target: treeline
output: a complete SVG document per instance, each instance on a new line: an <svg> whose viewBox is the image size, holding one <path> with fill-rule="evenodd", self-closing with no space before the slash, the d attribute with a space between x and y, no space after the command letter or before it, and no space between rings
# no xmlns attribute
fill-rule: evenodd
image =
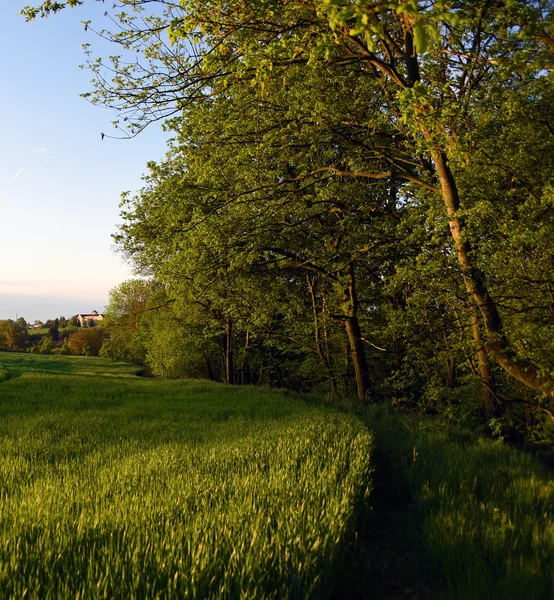
<svg viewBox="0 0 554 600"><path fill-rule="evenodd" d="M20 318L15 321L10 319L6 320L0 320L0 350L7 351L26 352L46 354L67 354L93 356L99 356L106 337L105 331L101 327L81 328L76 318L67 319L62 317L46 321L39 332L28 329L25 319Z"/></svg>
<svg viewBox="0 0 554 600"><path fill-rule="evenodd" d="M114 124L133 137L151 122L163 119L172 136L166 159L149 165L144 187L136 196L124 195L117 244L148 283L128 283L115 290L110 305L108 353L148 363L157 376L207 376L233 383L261 383L356 397L361 401L387 399L400 406L436 412L472 425L485 422L498 434L552 440L554 377L554 100L553 88L554 32L552 4L532 0L432 2L311 0L301 2L197 0L190 2L124 0L118 31L102 35L139 58L112 57L111 65L90 59L97 84L89 99L115 108L121 118ZM48 2L26 12L28 18L60 9Z"/></svg>

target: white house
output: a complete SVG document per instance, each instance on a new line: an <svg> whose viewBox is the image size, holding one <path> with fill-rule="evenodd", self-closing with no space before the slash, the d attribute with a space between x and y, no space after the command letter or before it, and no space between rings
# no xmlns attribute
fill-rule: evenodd
<svg viewBox="0 0 554 600"><path fill-rule="evenodd" d="M81 327L88 326L94 326L99 322L103 320L103 315L94 310L90 313L81 313L76 316L78 320Z"/></svg>

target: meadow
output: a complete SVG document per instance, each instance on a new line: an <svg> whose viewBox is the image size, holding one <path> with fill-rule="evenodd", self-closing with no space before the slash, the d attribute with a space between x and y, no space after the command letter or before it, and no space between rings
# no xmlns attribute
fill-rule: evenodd
<svg viewBox="0 0 554 600"><path fill-rule="evenodd" d="M372 436L359 418L333 410L315 399L301 398L282 390L229 387L210 382L159 380L137 377L137 367L96 358L0 353L0 598L222 598L323 597L333 595L333 577L360 512L367 509L371 488Z"/></svg>
<svg viewBox="0 0 554 600"><path fill-rule="evenodd" d="M140 377L138 367L89 357L0 353L0 598L342 598L345 590L356 590L359 598L404 597L485 600L492 598L538 600L554 598L554 479L551 471L530 454L431 418L397 414L384 405L358 409L333 406L320 399L277 390L186 380L158 380Z"/></svg>

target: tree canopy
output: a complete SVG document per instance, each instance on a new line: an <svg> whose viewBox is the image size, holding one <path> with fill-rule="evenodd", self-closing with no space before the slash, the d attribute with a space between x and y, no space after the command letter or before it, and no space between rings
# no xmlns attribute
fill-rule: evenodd
<svg viewBox="0 0 554 600"><path fill-rule="evenodd" d="M144 188L135 196L124 197L118 243L140 272L156 280L174 317L197 323L220 350L226 381L238 383L238 364L249 380L263 381L268 368L277 384L294 382L294 371L336 393L351 393L353 375L359 400L391 395L400 403L424 401L442 409L473 397L491 418L516 403L548 413L554 391L552 246L554 133L552 81L554 27L552 2L538 0L466 1L225 0L121 0L113 17L115 30L98 32L122 50L107 63L87 51L95 83L87 98L115 109L118 134L131 137L159 119L173 136L166 159L150 165ZM50 1L22 10L27 19L56 13L67 5ZM269 367L268 347L279 364Z"/></svg>

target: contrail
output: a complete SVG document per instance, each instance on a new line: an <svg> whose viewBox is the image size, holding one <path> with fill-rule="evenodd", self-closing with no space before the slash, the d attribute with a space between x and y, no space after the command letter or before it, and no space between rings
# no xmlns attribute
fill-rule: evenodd
<svg viewBox="0 0 554 600"><path fill-rule="evenodd" d="M21 173L24 169L22 167L11 179L11 181L15 180Z"/></svg>

